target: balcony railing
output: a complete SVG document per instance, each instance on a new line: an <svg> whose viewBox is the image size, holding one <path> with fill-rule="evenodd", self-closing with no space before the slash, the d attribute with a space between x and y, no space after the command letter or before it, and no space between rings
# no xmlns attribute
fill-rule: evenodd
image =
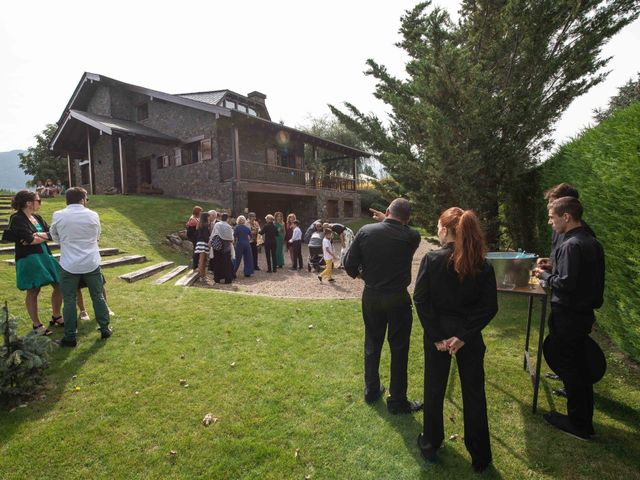
<svg viewBox="0 0 640 480"><path fill-rule="evenodd" d="M304 170L285 167L258 162L240 160L240 179L246 181L259 182L286 185L293 185L317 189L321 188L345 191L356 191L356 181L352 178L348 178L332 175L325 175L321 176ZM234 179L234 160L222 162L221 171L222 181Z"/></svg>

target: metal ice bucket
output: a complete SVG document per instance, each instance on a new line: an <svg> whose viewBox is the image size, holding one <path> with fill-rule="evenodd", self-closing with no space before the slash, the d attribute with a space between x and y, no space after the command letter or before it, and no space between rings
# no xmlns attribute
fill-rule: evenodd
<svg viewBox="0 0 640 480"><path fill-rule="evenodd" d="M537 259L537 255L529 253L519 252L488 252L485 257L493 266L496 278L498 288L509 288L524 287L529 284L532 269Z"/></svg>

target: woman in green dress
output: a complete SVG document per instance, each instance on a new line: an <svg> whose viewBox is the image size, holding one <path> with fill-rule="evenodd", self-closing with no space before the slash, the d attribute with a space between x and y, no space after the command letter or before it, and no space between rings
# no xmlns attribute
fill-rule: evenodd
<svg viewBox="0 0 640 480"><path fill-rule="evenodd" d="M52 315L49 326L64 325L61 314L62 295L59 287L60 275L60 267L52 255L46 243L50 238L49 227L42 217L36 213L40 209L41 201L38 193L25 190L21 190L13 197L11 206L16 212L10 216L8 228L3 234L3 241L11 241L15 242L16 284L18 289L26 292L26 307L33 324L33 330L42 335L48 335L53 333L41 323L39 318L38 307L38 297L41 287L47 285L52 285L53 289L51 300L52 304Z"/></svg>
<svg viewBox="0 0 640 480"><path fill-rule="evenodd" d="M275 212L274 216L275 218L275 225L277 230L276 245L276 264L278 268L284 268L284 255L283 248L284 244L285 228L283 214L282 212Z"/></svg>

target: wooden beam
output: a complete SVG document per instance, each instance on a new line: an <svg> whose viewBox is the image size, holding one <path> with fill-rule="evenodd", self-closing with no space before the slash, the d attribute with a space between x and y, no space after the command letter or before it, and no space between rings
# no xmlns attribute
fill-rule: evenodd
<svg viewBox="0 0 640 480"><path fill-rule="evenodd" d="M143 263L147 261L146 257L143 255L131 255L104 261L99 265L103 268L108 268L122 265L138 263Z"/></svg>
<svg viewBox="0 0 640 480"><path fill-rule="evenodd" d="M120 168L121 186L121 194L125 195L125 187L124 166L123 153L122 142L122 138L118 135L119 151Z"/></svg>
<svg viewBox="0 0 640 480"><path fill-rule="evenodd" d="M92 168L91 153L90 134L89 127L86 128L87 138L87 153L89 164L88 166L89 170L89 186L90 194L93 195L93 179Z"/></svg>
<svg viewBox="0 0 640 480"><path fill-rule="evenodd" d="M199 278L199 274L198 270L194 270L179 279L175 284L175 286L189 286L193 284Z"/></svg>
<svg viewBox="0 0 640 480"><path fill-rule="evenodd" d="M183 272L188 269L188 265L181 265L176 267L161 277L151 282L155 285L159 285L164 283L170 280Z"/></svg>
<svg viewBox="0 0 640 480"><path fill-rule="evenodd" d="M107 256L111 256L119 254L120 252L118 248L104 248L99 250L101 257ZM15 259L9 259L4 262L11 265L15 265ZM52 254L53 258L59 261L61 253ZM14 247L7 247L12 249ZM1 253L8 253L6 252L0 252ZM54 248L51 246L50 244L50 248ZM1 251L5 249L0 249Z"/></svg>
<svg viewBox="0 0 640 480"><path fill-rule="evenodd" d="M240 162L239 141L239 136L238 129L235 125L233 131L234 135L233 139L234 143L234 156L236 168L236 176L235 180L240 182L241 178Z"/></svg>
<svg viewBox="0 0 640 480"><path fill-rule="evenodd" d="M119 276L119 278L131 283L153 275L158 272L174 264L174 262L170 261L165 261L160 263L150 266L125 274Z"/></svg>
<svg viewBox="0 0 640 480"><path fill-rule="evenodd" d="M68 187L70 188L73 186L72 181L72 168L71 163L70 154L67 154L67 158L68 176Z"/></svg>

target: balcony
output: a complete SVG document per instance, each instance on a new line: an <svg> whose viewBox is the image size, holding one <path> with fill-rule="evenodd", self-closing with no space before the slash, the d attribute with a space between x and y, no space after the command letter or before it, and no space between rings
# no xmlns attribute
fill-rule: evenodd
<svg viewBox="0 0 640 480"><path fill-rule="evenodd" d="M314 189L329 189L341 191L356 191L356 183L354 179L333 175L317 175L313 172L263 163L240 160L240 173L239 178L244 181L282 185L289 185L309 188ZM221 162L221 179L225 181L234 179L234 160Z"/></svg>

